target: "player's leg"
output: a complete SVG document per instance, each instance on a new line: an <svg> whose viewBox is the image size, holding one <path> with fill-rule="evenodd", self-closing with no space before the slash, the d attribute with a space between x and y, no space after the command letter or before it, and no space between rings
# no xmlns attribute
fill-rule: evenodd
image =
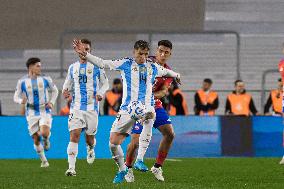
<svg viewBox="0 0 284 189"><path fill-rule="evenodd" d="M34 143L34 148L38 155L41 161L41 167L43 167L44 168L49 166L49 164L45 155L43 147L41 143L40 142L40 136L38 132L35 132L32 136Z"/></svg>
<svg viewBox="0 0 284 189"><path fill-rule="evenodd" d="M76 176L75 166L76 162L76 160L78 153L78 144L80 139L80 135L82 130L80 127L79 129L75 129L70 131L70 141L67 148L68 161L69 167L65 174L67 176Z"/></svg>
<svg viewBox="0 0 284 189"><path fill-rule="evenodd" d="M89 111L85 113L86 126L86 132L85 130L86 135L87 151L87 161L90 165L91 164L94 162L95 156L95 151L94 149L96 144L96 140L95 135L97 131L98 121L98 115L96 111Z"/></svg>
<svg viewBox="0 0 284 189"><path fill-rule="evenodd" d="M171 121L165 109L161 108L157 109L156 110L156 115L157 117L154 124L154 128L158 129L162 135L163 137L160 143L157 156L156 158L156 162L152 168L151 167L151 171L154 175L159 181L164 181L164 178L162 174L162 166L172 145L172 144L174 137L174 130L172 126Z"/></svg>
<svg viewBox="0 0 284 189"><path fill-rule="evenodd" d="M139 141L139 137L142 130L142 125L139 134L137 134L133 132L138 131L134 129L136 125L135 125L132 131L131 137L131 141L128 145L127 150L125 166L126 165L128 169L127 175L126 173L125 178L128 183L129 182L134 182L135 180L133 172L132 164L133 166L133 161L135 158L136 150L138 149Z"/></svg>
<svg viewBox="0 0 284 189"><path fill-rule="evenodd" d="M42 136L43 140L43 145L45 151L49 150L50 146L50 139L49 141L51 134L50 130L51 128L52 119L50 114L48 114L46 115L41 116L40 121L39 119L40 131L40 135Z"/></svg>
<svg viewBox="0 0 284 189"><path fill-rule="evenodd" d="M41 161L41 167L48 167L49 165L46 157L44 151L42 144L40 142L39 125L39 119L41 119L37 116L28 116L27 119L29 127L28 128L30 136L33 138L34 146L35 151L36 151Z"/></svg>
<svg viewBox="0 0 284 189"><path fill-rule="evenodd" d="M121 145L127 135L130 133L133 126L135 122L135 120L131 119L131 116L125 111L120 111L115 120L112 126L110 137L109 146L112 156L113 159L117 165L119 169L119 170L115 177L113 181L113 183L119 183L123 182L124 178L128 171L126 166L124 162L124 154Z"/></svg>
<svg viewBox="0 0 284 189"><path fill-rule="evenodd" d="M68 124L70 135L70 141L67 148L68 161L69 167L65 174L67 176L76 176L75 166L78 153L78 143L80 139L80 136L82 129L86 127L86 124L83 117L82 112L83 111L78 110L74 110L69 114Z"/></svg>
<svg viewBox="0 0 284 189"><path fill-rule="evenodd" d="M161 133L163 136L159 146L158 153L156 160L156 162L152 168L151 167L151 171L159 181L164 181L162 166L165 160L172 145L173 140L175 135L174 132L173 128L171 124L167 124L159 127L158 128Z"/></svg>
<svg viewBox="0 0 284 189"><path fill-rule="evenodd" d="M139 145L137 157L136 162L139 162L139 164L146 166L143 162L144 157L147 150L149 146L152 136L152 127L153 127L156 116L156 115L153 110L153 112L149 112L149 113L146 118L146 119L143 123L143 128L139 138ZM141 169L141 171L147 171L148 169L147 167L147 170Z"/></svg>

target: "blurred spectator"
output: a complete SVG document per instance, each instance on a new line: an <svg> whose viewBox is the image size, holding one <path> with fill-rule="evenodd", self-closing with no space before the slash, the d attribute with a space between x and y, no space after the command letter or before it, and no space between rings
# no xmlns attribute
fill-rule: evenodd
<svg viewBox="0 0 284 189"><path fill-rule="evenodd" d="M241 115L248 116L252 114L255 115L259 115L257 110L255 106L251 95L247 93L246 94L245 86L244 82L241 80L236 80L234 84L235 84L235 91L234 91L230 94L227 97L225 109L225 114L236 115Z"/></svg>
<svg viewBox="0 0 284 189"><path fill-rule="evenodd" d="M269 97L267 100L267 101L264 108L264 114L267 115L276 115L281 116L282 114L282 93L283 95L282 89L283 87L282 80L280 77L278 80L278 88L273 90L271 90ZM272 105L272 114L268 112L270 111L269 110Z"/></svg>
<svg viewBox="0 0 284 189"><path fill-rule="evenodd" d="M211 116L215 115L215 111L218 107L219 105L218 94L214 91L211 90L212 83L213 83L211 79L207 78L203 80L202 88L197 91L195 95L195 105L194 109L195 115L207 115Z"/></svg>
<svg viewBox="0 0 284 189"><path fill-rule="evenodd" d="M70 107L72 102L72 97L71 96L67 99L67 103L65 107L63 107L60 111L60 115L63 116L69 115L70 111Z"/></svg>
<svg viewBox="0 0 284 189"><path fill-rule="evenodd" d="M112 89L107 91L105 95L105 99L103 109L104 115L116 115L119 110L120 106L122 102L122 83L121 79L117 78L113 80L113 84Z"/></svg>
<svg viewBox="0 0 284 189"><path fill-rule="evenodd" d="M169 98L170 106L169 115L189 115L187 104L186 100L182 92L179 88L177 82L174 80L169 90Z"/></svg>

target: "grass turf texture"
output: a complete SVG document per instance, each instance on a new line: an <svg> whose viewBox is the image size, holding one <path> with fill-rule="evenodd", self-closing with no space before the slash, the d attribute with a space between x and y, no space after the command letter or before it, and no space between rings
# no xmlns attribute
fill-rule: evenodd
<svg viewBox="0 0 284 189"><path fill-rule="evenodd" d="M227 189L253 188L257 189L262 188L284 188L284 166L277 164L280 159L270 158L221 158L217 159L213 158L203 158L197 159L179 159L182 161L166 161L164 168L165 183L158 182L150 172L144 173L135 171L135 183L123 183L118 185L112 184L116 169L116 166L112 160L95 160L94 165L88 165L86 160L77 160L76 167L77 177L66 177L64 174L67 167L67 160L49 160L50 167L46 169L40 168L40 160L0 160L0 188L10 189L11 188L42 188L46 189L63 188L117 188L131 188L135 189L160 188L173 188L177 189L184 188L225 188ZM145 160L150 169L154 160Z"/></svg>

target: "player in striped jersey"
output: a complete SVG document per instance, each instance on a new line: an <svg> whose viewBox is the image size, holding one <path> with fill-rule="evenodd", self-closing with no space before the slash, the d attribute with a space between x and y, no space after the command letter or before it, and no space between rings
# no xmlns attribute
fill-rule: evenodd
<svg viewBox="0 0 284 189"><path fill-rule="evenodd" d="M162 166L166 158L172 144L174 137L174 130L169 117L166 111L162 105L161 98L167 95L169 88L174 78L161 77L157 77L155 83L153 90L155 99L155 105L156 119L153 126L163 135L163 137L160 143L156 160L156 162L151 169L151 173L152 172L158 181L164 181L164 178L162 174ZM139 146L139 137L142 132L143 127L138 121L134 126L132 130L131 137L131 142L128 146L126 160L126 166L130 169L125 177L127 182L134 182L134 176L132 166L135 155L135 150L139 147L137 156L134 168L143 172L149 171L147 167L144 163L143 160L145 154L144 148L148 148L149 143L145 143ZM155 58L154 56L150 58L165 68L170 69L166 62L170 58L172 51L172 43L168 40L159 40Z"/></svg>
<svg viewBox="0 0 284 189"><path fill-rule="evenodd" d="M79 56L80 60L70 65L68 71L63 87L63 95L67 100L72 94L72 100L70 109L70 113L68 123L70 134L70 141L67 148L68 159L69 167L65 174L68 176L76 176L75 165L78 152L78 144L80 137L81 132L83 128L85 129L87 148L87 161L90 165L94 162L95 156L94 148L96 143L95 135L97 131L98 120L99 106L98 102L102 100L104 94L109 87L108 80L105 74L104 69L101 69L97 66L88 62L84 56ZM91 52L91 42L87 39L82 39L82 45L85 51L89 53Z"/></svg>
<svg viewBox="0 0 284 189"><path fill-rule="evenodd" d="M41 167L48 167L49 164L45 156L44 149L48 150L50 146L50 142L49 142L51 123L52 122L51 111L55 103L56 99L58 95L58 90L52 81L51 77L41 75L41 60L38 58L31 58L27 60L26 65L28 69L28 74L20 79L17 84L16 90L14 96L14 101L19 104L25 104L25 111L26 117L28 124L28 128L30 136L32 136L34 143L34 148L38 154L41 160ZM51 99L49 99L48 90L51 90ZM44 147L41 143L40 138L42 135Z"/></svg>
<svg viewBox="0 0 284 189"><path fill-rule="evenodd" d="M162 67L146 58L149 56L149 45L146 41L140 40L135 42L133 51L134 57L132 58L125 58L118 60L104 60L88 53L82 48L82 43L78 40L74 40L73 44L75 51L88 59L96 65L102 68L108 67L112 70L120 71L123 82L123 93L122 104L119 112L112 126L109 145L112 156L119 168L119 171L114 178L113 183L123 183L124 177L127 173L127 169L124 163L124 156L123 151L120 145L121 145L127 135L129 135L136 120L132 119L127 110L128 105L135 101L139 101L145 104L147 111L144 121L144 125L143 130L146 129L148 134L152 128L155 118L154 103L155 105L154 97L152 90L156 77L168 76L177 78L179 81L180 74ZM151 135L141 135L141 143L148 143L151 139Z"/></svg>

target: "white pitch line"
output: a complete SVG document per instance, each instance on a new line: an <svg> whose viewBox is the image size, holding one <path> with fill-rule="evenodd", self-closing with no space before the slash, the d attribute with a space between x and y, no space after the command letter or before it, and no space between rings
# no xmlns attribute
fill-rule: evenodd
<svg viewBox="0 0 284 189"><path fill-rule="evenodd" d="M181 162L183 160L177 159L166 159L166 161Z"/></svg>

